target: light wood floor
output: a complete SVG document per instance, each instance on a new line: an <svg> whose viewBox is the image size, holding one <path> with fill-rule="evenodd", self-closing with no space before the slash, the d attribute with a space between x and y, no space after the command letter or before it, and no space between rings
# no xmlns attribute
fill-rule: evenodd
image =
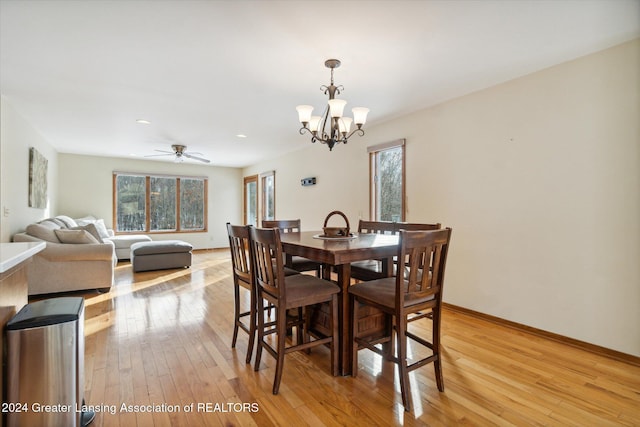
<svg viewBox="0 0 640 427"><path fill-rule="evenodd" d="M244 362L248 335L240 331L237 348L231 349L233 287L227 250L196 253L193 268L133 274L129 263L118 264L115 287L107 294L87 293L85 319L85 379L87 403L105 411L98 414L93 426L237 426L440 425L558 425L595 426L640 424L640 368L448 310L444 311L443 332L445 393L438 393L431 364L410 374L415 409L413 413L405 413L402 406L397 377L393 366L372 353L364 350L359 353L359 377L330 377L328 349L312 350L310 356L300 352L287 355L280 395L271 395L275 360L265 353L259 373ZM411 327L430 327L430 320L421 320ZM143 412L144 405L156 405L156 412ZM124 412L122 405L139 407Z"/></svg>

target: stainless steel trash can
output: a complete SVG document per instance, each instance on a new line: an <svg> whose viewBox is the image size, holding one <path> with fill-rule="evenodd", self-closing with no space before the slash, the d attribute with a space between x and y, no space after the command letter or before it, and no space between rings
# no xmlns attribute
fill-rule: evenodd
<svg viewBox="0 0 640 427"><path fill-rule="evenodd" d="M28 304L21 309L6 325L7 344L7 402L13 404L14 411L7 413L8 426L57 426L80 427L92 422L93 413L83 414L84 396L84 299L79 297L64 297L44 300Z"/></svg>

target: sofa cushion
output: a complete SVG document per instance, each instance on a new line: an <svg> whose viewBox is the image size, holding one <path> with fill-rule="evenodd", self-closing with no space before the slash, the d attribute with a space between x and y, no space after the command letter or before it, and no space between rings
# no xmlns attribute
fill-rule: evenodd
<svg viewBox="0 0 640 427"><path fill-rule="evenodd" d="M60 243L60 241L56 235L55 232L56 229L60 229L60 227L55 228L50 225L54 223L49 222L49 224L29 224L26 228L26 233L29 235L48 242L56 243Z"/></svg>
<svg viewBox="0 0 640 427"><path fill-rule="evenodd" d="M40 221L37 223L52 229L66 228L65 224L63 222L58 220L54 218L48 218Z"/></svg>
<svg viewBox="0 0 640 427"><path fill-rule="evenodd" d="M88 217L80 218L75 220L78 226L83 226L89 224L94 224L96 227L100 236L102 239L110 237L110 235L108 232L103 219L96 219L90 216L86 216Z"/></svg>
<svg viewBox="0 0 640 427"><path fill-rule="evenodd" d="M99 243L98 240L85 230L76 230L60 229L54 231L59 240L63 243L74 244L84 244Z"/></svg>
<svg viewBox="0 0 640 427"><path fill-rule="evenodd" d="M89 224L82 226L78 226L70 227L70 230L84 230L86 231L97 240L98 243L104 243L104 242L95 224L93 223L89 223Z"/></svg>
<svg viewBox="0 0 640 427"><path fill-rule="evenodd" d="M62 222L66 227L70 229L78 226L78 225L75 220L69 217L70 216L61 215L57 215L55 219Z"/></svg>

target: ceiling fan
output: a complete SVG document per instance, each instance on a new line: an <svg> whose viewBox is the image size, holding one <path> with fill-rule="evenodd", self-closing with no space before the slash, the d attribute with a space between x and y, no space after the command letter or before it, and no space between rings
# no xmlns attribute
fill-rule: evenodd
<svg viewBox="0 0 640 427"><path fill-rule="evenodd" d="M210 160L195 155L202 155L202 153L194 152L187 152L187 146L178 144L172 144L171 147L173 151L161 150L154 150L164 154L148 155L144 157L152 157L172 155L175 156L174 162L182 162L186 158L195 160L200 161L206 163L210 163Z"/></svg>

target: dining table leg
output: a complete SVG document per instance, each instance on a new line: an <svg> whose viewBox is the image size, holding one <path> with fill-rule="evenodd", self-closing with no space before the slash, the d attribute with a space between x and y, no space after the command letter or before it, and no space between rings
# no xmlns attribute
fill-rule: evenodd
<svg viewBox="0 0 640 427"><path fill-rule="evenodd" d="M351 318L349 302L348 289L350 285L351 275L351 263L337 265L337 283L341 289L339 303L340 348L340 371L343 376L351 375L353 369L351 353L352 349L352 335Z"/></svg>

